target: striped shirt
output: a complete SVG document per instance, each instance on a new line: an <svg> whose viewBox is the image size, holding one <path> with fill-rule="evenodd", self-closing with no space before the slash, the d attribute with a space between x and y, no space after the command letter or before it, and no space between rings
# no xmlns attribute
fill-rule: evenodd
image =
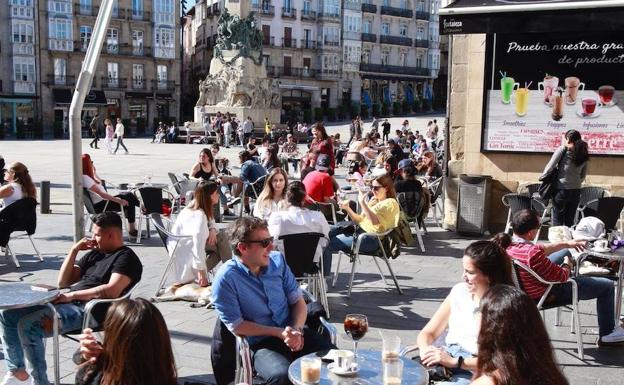
<svg viewBox="0 0 624 385"><path fill-rule="evenodd" d="M561 267L553 263L547 258L542 245L525 242L513 242L506 250L509 256L517 260L527 266L546 281L563 282L568 280L569 276L569 272ZM539 300L546 290L547 285L541 283L528 272L522 269L518 269L520 282L525 293L535 300Z"/></svg>

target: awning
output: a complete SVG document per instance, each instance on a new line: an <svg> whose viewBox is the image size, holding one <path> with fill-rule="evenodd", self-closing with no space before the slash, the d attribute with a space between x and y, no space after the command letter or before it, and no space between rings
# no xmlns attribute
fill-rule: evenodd
<svg viewBox="0 0 624 385"><path fill-rule="evenodd" d="M458 0L439 11L440 34L505 33L547 33L573 31L624 31L624 0L474 0Z"/></svg>
<svg viewBox="0 0 624 385"><path fill-rule="evenodd" d="M107 99L104 91L98 90L92 90L86 95L84 105L107 105ZM53 97L56 104L71 104L72 96L72 90L68 89L52 89Z"/></svg>

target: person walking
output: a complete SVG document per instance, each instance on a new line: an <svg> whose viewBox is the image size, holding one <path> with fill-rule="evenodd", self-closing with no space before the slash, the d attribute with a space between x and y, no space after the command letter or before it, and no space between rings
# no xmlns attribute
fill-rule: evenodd
<svg viewBox="0 0 624 385"><path fill-rule="evenodd" d="M125 154L128 154L129 152L123 142L123 139L125 131L125 127L122 123L121 118L117 118L117 123L115 129L115 134L117 137L117 144L113 154L117 154L116 153L120 146L125 150Z"/></svg>
<svg viewBox="0 0 624 385"><path fill-rule="evenodd" d="M383 134L382 139L384 143L388 143L387 142L389 139L389 134L391 129L391 125L388 120L389 119L385 119L384 123L382 125L383 130L382 132Z"/></svg>
<svg viewBox="0 0 624 385"><path fill-rule="evenodd" d="M92 119L90 123L90 130L92 134L94 139L89 144L91 148L99 149L98 148L99 134L98 130L99 116L96 112L96 114Z"/></svg>
<svg viewBox="0 0 624 385"><path fill-rule="evenodd" d="M224 135L224 139L223 143L224 147L229 148L230 146L230 141L232 133L232 127L231 118L227 118L224 123L223 126Z"/></svg>
<svg viewBox="0 0 624 385"><path fill-rule="evenodd" d="M113 146L114 129L111 120L107 118L104 122L105 128L105 135L104 144L108 154L111 154L113 150L112 146Z"/></svg>
<svg viewBox="0 0 624 385"><path fill-rule="evenodd" d="M562 138L562 144L553 154L542 175L543 177L556 169L556 188L553 197L553 209L552 214L553 226L573 226L575 215L580 199L580 188L585 179L587 172L587 163L589 160L588 143L582 140L581 134L575 130L568 130Z"/></svg>
<svg viewBox="0 0 624 385"><path fill-rule="evenodd" d="M252 120L250 116L248 116L246 121L243 124L244 141L243 146L246 146L253 134L254 129L254 125Z"/></svg>

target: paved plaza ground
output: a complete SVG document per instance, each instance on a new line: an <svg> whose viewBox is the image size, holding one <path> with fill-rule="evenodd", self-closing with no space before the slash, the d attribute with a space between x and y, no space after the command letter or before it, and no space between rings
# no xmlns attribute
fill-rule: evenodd
<svg viewBox="0 0 624 385"><path fill-rule="evenodd" d="M347 267L343 260L337 285L329 291L331 320L340 330L345 314L352 312L367 314L371 329L361 343L361 347L380 347L379 331L399 335L405 345L415 343L417 335L455 283L461 280L461 252L472 240L436 227L429 219L429 233L425 238L425 254L415 247L405 248L401 256L391 262L405 293L400 296L393 287L383 285L370 258L363 258L357 269L354 289L351 298L346 298ZM19 270L7 259L0 258L0 282L26 282L55 283L58 270L72 242L70 143L65 141L0 141L0 153L8 163L18 160L26 164L35 181L48 180L52 183L52 214L39 215L37 232L33 238L44 256L45 262L38 262L27 239L11 240L11 247L19 256L22 266ZM546 312L546 323L560 364L572 385L607 385L624 384L624 348L597 349L594 343L597 331L594 301L584 301L581 308L585 347L585 361L577 359L575 336L569 332L570 312L563 311L563 326L554 327L554 310ZM100 176L113 184L128 182L142 182L145 175L152 175L153 182L168 183L167 172L188 173L202 145L151 144L145 139L130 139L126 141L130 155L108 155L102 150L91 150L85 138L82 148L92 156ZM210 362L210 345L216 314L214 310L190 307L188 302L167 302L155 304L163 314L170 331L181 383L186 381L214 383ZM130 244L142 260L144 267L143 277L134 296L150 297L154 292L168 257L159 238L154 234L140 244ZM75 365L69 360L78 345L72 340L61 339L61 374L63 384L73 384ZM409 118L412 128L423 130L431 117ZM349 137L346 124L329 127L329 133L340 132L343 137ZM224 154L234 161L239 148L224 149ZM49 375L52 380L52 344L48 342ZM346 339L339 339L339 346L351 348L351 343ZM402 118L393 118L390 123L397 127ZM4 375L5 367L3 361L0 365L0 375ZM339 169L337 176L344 176L346 169ZM437 116L439 124L444 120Z"/></svg>

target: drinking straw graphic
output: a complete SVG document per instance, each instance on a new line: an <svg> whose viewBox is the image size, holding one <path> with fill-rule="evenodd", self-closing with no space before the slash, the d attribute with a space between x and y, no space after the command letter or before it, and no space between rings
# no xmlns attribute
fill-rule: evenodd
<svg viewBox="0 0 624 385"><path fill-rule="evenodd" d="M506 78L507 77L506 72L504 72L500 70L499 71L500 75L501 73L502 78Z"/></svg>
<svg viewBox="0 0 624 385"><path fill-rule="evenodd" d="M532 81L528 82L528 85L525 81L525 88L528 89L532 83Z"/></svg>

